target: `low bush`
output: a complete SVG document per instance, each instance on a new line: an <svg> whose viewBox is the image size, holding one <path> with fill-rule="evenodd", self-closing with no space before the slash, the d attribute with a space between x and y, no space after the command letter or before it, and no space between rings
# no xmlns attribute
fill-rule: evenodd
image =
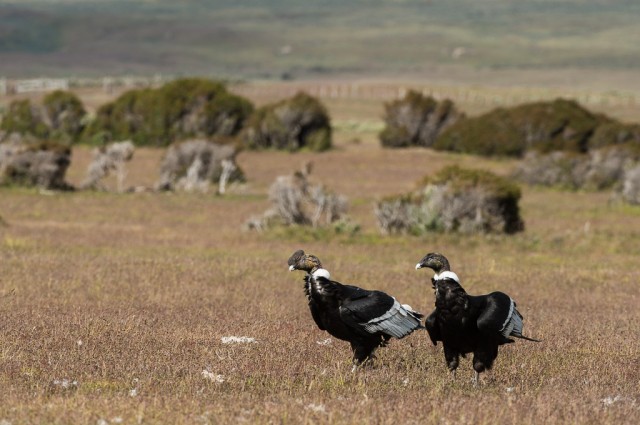
<svg viewBox="0 0 640 425"><path fill-rule="evenodd" d="M600 126L610 124L615 121L603 115L591 113L574 101L561 99L550 102L541 102L526 104L507 109L500 108L477 117L460 120L444 131L432 146L436 149L490 156L522 156L529 150L548 152L558 150L577 152L587 152L592 137ZM607 139L603 133L598 144L613 144L613 140Z"/></svg>
<svg viewBox="0 0 640 425"><path fill-rule="evenodd" d="M518 166L514 174L515 178L527 184L558 187L562 189L577 190L581 189L590 190L598 190L609 189L619 184L625 175L625 170L640 159L640 145L630 144L614 145L592 150L587 153L580 153L561 151L546 154L537 152L529 152Z"/></svg>
<svg viewBox="0 0 640 425"><path fill-rule="evenodd" d="M86 112L81 101L74 93L58 90L49 94L44 98L41 106L33 105L28 99L12 101L3 117L0 128L8 133L24 135L24 136L42 140L46 139L66 144L71 144L79 141L86 117Z"/></svg>
<svg viewBox="0 0 640 425"><path fill-rule="evenodd" d="M114 142L94 149L92 162L88 165L87 176L79 188L85 189L106 190L106 186L101 183L112 172L116 174L117 182L117 191L120 192L124 191L124 181L126 174L125 164L131 160L135 151L135 147L131 141L123 141L119 142Z"/></svg>
<svg viewBox="0 0 640 425"><path fill-rule="evenodd" d="M27 186L35 186L46 189L69 190L73 188L65 180L65 175L71 160L71 148L54 142L43 141L34 144L20 143L0 143L0 184Z"/></svg>
<svg viewBox="0 0 640 425"><path fill-rule="evenodd" d="M30 135L39 138L43 138L47 137L49 130L44 122L41 109L31 103L29 99L11 101L3 117L0 128L9 134Z"/></svg>
<svg viewBox="0 0 640 425"><path fill-rule="evenodd" d="M382 146L393 148L415 146L429 147L433 145L438 135L459 120L463 115L455 107L452 101L448 99L438 103L434 98L425 96L415 91L409 91L403 99L393 101L385 104L385 112L384 116L385 126L379 136Z"/></svg>
<svg viewBox="0 0 640 425"><path fill-rule="evenodd" d="M182 189L188 191L200 190L206 192L211 184L218 184L218 193L224 193L226 184L230 182L245 181L243 172L237 165L235 160L238 150L231 140L216 138L215 140L203 139L195 139L182 141L171 145L166 152L161 165L160 178L156 185L156 190L169 190Z"/></svg>
<svg viewBox="0 0 640 425"><path fill-rule="evenodd" d="M51 93L44 97L42 106L43 110L44 121L49 129L49 138L70 144L79 141L83 130L87 113L81 101L75 94L65 91L59 90Z"/></svg>
<svg viewBox="0 0 640 425"><path fill-rule="evenodd" d="M619 193L624 201L630 204L636 205L640 205L640 164L636 164L635 166L631 168L626 171L620 188Z"/></svg>
<svg viewBox="0 0 640 425"><path fill-rule="evenodd" d="M488 171L464 169L457 166L449 166L434 176L425 178L420 182L417 190L411 193L384 199L376 204L375 211L380 229L384 233L401 233L422 234L428 232L495 233L515 233L524 229L524 224L520 216L518 202L521 195L519 187L513 183Z"/></svg>
<svg viewBox="0 0 640 425"><path fill-rule="evenodd" d="M307 162L302 169L291 174L277 177L269 190L269 199L272 206L260 216L251 218L246 224L244 228L261 231L276 226L290 226L295 225L321 227L336 224L335 229L336 233L349 231L355 228L353 224L349 222L346 215L347 209L347 198L328 191L321 184L314 185L309 180L311 169L311 164Z"/></svg>
<svg viewBox="0 0 640 425"><path fill-rule="evenodd" d="M323 151L332 147L332 134L329 115L324 105L317 99L304 93L298 93L293 97L274 104L264 106L255 111L249 120L243 138L245 145L252 149L264 149L271 148L292 151L303 149L314 151Z"/></svg>

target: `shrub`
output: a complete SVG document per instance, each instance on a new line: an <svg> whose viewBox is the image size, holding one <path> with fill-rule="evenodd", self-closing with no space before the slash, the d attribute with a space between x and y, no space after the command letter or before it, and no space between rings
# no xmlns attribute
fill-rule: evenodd
<svg viewBox="0 0 640 425"><path fill-rule="evenodd" d="M71 156L71 148L49 141L32 144L20 143L6 143L0 144L0 184L12 184L28 186L35 186L47 189L69 190L73 188L64 180Z"/></svg>
<svg viewBox="0 0 640 425"><path fill-rule="evenodd" d="M335 229L337 233L355 227L346 219L347 203L346 197L329 192L321 185L314 185L309 182L309 175L311 171L311 164L307 162L301 171L297 171L291 174L277 177L269 190L269 197L272 207L264 212L262 216L252 218L245 224L246 228L260 231L278 225L286 226L299 225L316 227L339 223Z"/></svg>
<svg viewBox="0 0 640 425"><path fill-rule="evenodd" d="M118 192L124 191L124 179L126 175L125 163L132 159L135 149L134 144L130 141L122 141L120 142L115 142L99 148L95 148L93 152L93 159L88 168L87 173L87 177L81 185L82 189L106 190L105 186L100 183L105 178L112 172L116 173L118 184Z"/></svg>
<svg viewBox="0 0 640 425"><path fill-rule="evenodd" d="M635 144L640 146L640 125L636 124L625 124L613 121L611 122L605 123L597 127L593 135L589 140L587 146L589 150L596 149L609 145L622 144Z"/></svg>
<svg viewBox="0 0 640 425"><path fill-rule="evenodd" d="M32 104L29 99L12 101L3 117L0 128L8 133L15 133L25 135L31 135L40 138L46 138L49 132L49 130L43 120L41 110Z"/></svg>
<svg viewBox="0 0 640 425"><path fill-rule="evenodd" d="M439 103L431 97L426 97L415 91L409 91L403 99L385 104L385 113L384 117L385 127L379 135L382 146L395 148L400 147L418 146L431 147L439 134L460 119L464 115L457 111L453 102L447 99Z"/></svg>
<svg viewBox="0 0 640 425"><path fill-rule="evenodd" d="M15 133L38 139L45 139L67 144L71 144L77 142L83 129L86 112L79 98L71 92L57 90L44 97L42 106L32 105L29 99L13 101L4 116L0 127L8 133Z"/></svg>
<svg viewBox="0 0 640 425"><path fill-rule="evenodd" d="M558 99L551 102L540 102L521 105L510 109L499 108L483 115L458 121L442 133L433 145L435 149L484 155L513 156L521 156L530 149L546 152L557 150L567 150L575 152L586 152L591 138L598 126L614 121L602 115L593 114L573 101Z"/></svg>
<svg viewBox="0 0 640 425"><path fill-rule="evenodd" d="M95 140L97 136L106 135L115 140L130 139L137 145L166 146L176 139L195 137L232 136L239 132L253 109L252 105L248 100L230 93L222 83L204 79L179 79L156 89L129 90L113 102L106 104L99 108L95 119L89 127L85 135L87 141Z"/></svg>
<svg viewBox="0 0 640 425"><path fill-rule="evenodd" d="M619 191L622 198L625 202L635 205L640 205L640 164L636 164L634 167L627 170L624 176L621 188Z"/></svg>
<svg viewBox="0 0 640 425"><path fill-rule="evenodd" d="M521 195L519 187L506 179L487 171L464 169L457 166L451 166L442 170L433 177L428 177L421 181L417 190L413 193L383 199L375 205L375 211L380 229L384 233L405 232L415 234L421 234L432 231L459 232L463 233L488 232L514 233L524 229L524 224L520 216L518 202Z"/></svg>
<svg viewBox="0 0 640 425"><path fill-rule="evenodd" d="M235 160L238 150L230 141L219 138L215 140L200 139L188 140L176 143L169 147L162 161L160 178L156 185L156 190L166 190L183 189L189 191L198 190L207 191L211 183L217 183L219 192L224 194L226 182L244 181L244 175Z"/></svg>
<svg viewBox="0 0 640 425"><path fill-rule="evenodd" d="M601 190L610 188L621 182L627 168L640 159L640 146L631 144L608 146L585 153L565 152L554 152L547 154L535 152L528 153L518 166L514 174L515 178L527 184L558 187L563 189L576 190L580 189L593 190Z"/></svg>
<svg viewBox="0 0 640 425"><path fill-rule="evenodd" d="M44 119L49 129L49 137L56 140L68 143L74 143L78 141L83 130L86 112L80 99L74 93L58 90L47 95L43 100L43 105Z"/></svg>
<svg viewBox="0 0 640 425"><path fill-rule="evenodd" d="M254 149L272 148L293 151L305 148L314 151L323 151L328 149L332 146L330 119L326 109L320 101L304 93L298 93L293 97L271 105L267 105L255 111L249 120L243 138L247 147Z"/></svg>

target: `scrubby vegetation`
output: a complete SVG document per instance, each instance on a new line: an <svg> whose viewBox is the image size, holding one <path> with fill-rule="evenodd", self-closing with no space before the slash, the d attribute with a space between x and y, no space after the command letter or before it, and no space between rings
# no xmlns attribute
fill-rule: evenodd
<svg viewBox="0 0 640 425"><path fill-rule="evenodd" d="M65 175L71 159L71 149L67 146L48 141L35 143L0 143L0 184L26 186L34 186L46 189L68 190L73 188L65 180Z"/></svg>
<svg viewBox="0 0 640 425"><path fill-rule="evenodd" d="M576 190L580 189L593 190L609 189L621 183L627 169L640 160L640 145L625 144L623 145L614 145L592 150L587 153L580 153L560 151L545 154L536 152L529 152L518 166L514 174L517 179L528 184L558 187L564 189Z"/></svg>
<svg viewBox="0 0 640 425"><path fill-rule="evenodd" d="M298 225L315 227L330 225L346 219L347 205L346 197L328 191L320 184L313 185L308 179L312 169L312 163L306 163L302 169L291 174L277 177L269 190L269 199L272 206L259 217L253 217L245 224L245 228L261 231L276 226L285 226ZM341 229L345 226L344 222L338 225Z"/></svg>
<svg viewBox="0 0 640 425"><path fill-rule="evenodd" d="M58 140L68 143L73 143L78 141L84 128L84 120L87 113L80 99L74 94L70 92L58 90L51 93L44 97L42 105L44 120L49 130L48 137L54 140Z"/></svg>
<svg viewBox="0 0 640 425"><path fill-rule="evenodd" d="M385 104L385 112L384 116L385 126L379 137L383 147L403 147L416 146L429 147L433 145L436 139L444 130L452 125L464 116L456 108L452 101L447 99L440 102L431 97L425 96L418 92L412 90L407 93L403 99L393 101Z"/></svg>
<svg viewBox="0 0 640 425"><path fill-rule="evenodd" d="M230 182L241 182L245 180L243 171L236 164L237 147L229 140L219 138L215 140L199 139L187 140L175 143L169 147L163 158L160 173L160 178L156 185L156 190L169 190L182 189L188 191L208 191L210 184L218 184L218 193L224 193L226 184Z"/></svg>
<svg viewBox="0 0 640 425"><path fill-rule="evenodd" d="M12 101L6 111L0 124L0 128L9 134L30 135L39 138L47 137L48 130L43 120L40 109L33 105L29 99Z"/></svg>
<svg viewBox="0 0 640 425"><path fill-rule="evenodd" d="M114 142L102 147L95 148L93 152L93 160L89 165L87 171L87 176L80 187L83 189L106 190L102 182L112 172L116 174L117 182L117 191L121 193L124 189L124 180L126 176L126 171L125 164L131 160L135 151L135 147L131 141L122 141L120 142Z"/></svg>
<svg viewBox="0 0 640 425"><path fill-rule="evenodd" d="M259 149L272 148L293 151L304 149L315 151L323 151L329 149L332 144L332 134L329 115L324 105L317 99L307 94L301 92L291 98L257 109L249 120L243 138L246 145L250 148Z"/></svg>
<svg viewBox="0 0 640 425"><path fill-rule="evenodd" d="M558 99L551 102L540 102L521 105L513 108L500 108L477 117L460 120L445 131L432 146L436 149L490 156L522 156L530 150L545 152L560 150L575 152L585 152L593 147L614 144L629 140L638 134L637 126L625 126L606 116L592 113L571 100Z"/></svg>
<svg viewBox="0 0 640 425"><path fill-rule="evenodd" d="M222 83L204 79L191 78L176 80L156 89L129 90L114 101L99 108L96 117L87 130L84 138L89 142L106 137L113 140L131 139L136 146L167 146L174 141L191 137L235 136L241 129L254 107L248 100L230 93Z"/></svg>
<svg viewBox="0 0 640 425"><path fill-rule="evenodd" d="M620 189L618 191L624 201L630 204L636 205L640 205L640 164L636 164L635 166L626 170Z"/></svg>
<svg viewBox="0 0 640 425"><path fill-rule="evenodd" d="M384 233L392 233L405 232L415 234L422 234L428 232L436 232L487 233L491 232L504 233L514 233L524 229L524 224L520 216L518 204L521 194L518 186L506 179L488 171L466 169L455 166L448 166L432 177L427 177L421 181L417 190L408 194L386 198L376 204L375 211L380 229Z"/></svg>
<svg viewBox="0 0 640 425"><path fill-rule="evenodd" d="M81 101L74 93L58 90L49 94L44 98L41 106L33 105L29 99L12 101L4 115L0 128L8 133L15 133L42 140L47 139L66 144L72 144L79 140L84 127L84 121L86 117L86 112Z"/></svg>

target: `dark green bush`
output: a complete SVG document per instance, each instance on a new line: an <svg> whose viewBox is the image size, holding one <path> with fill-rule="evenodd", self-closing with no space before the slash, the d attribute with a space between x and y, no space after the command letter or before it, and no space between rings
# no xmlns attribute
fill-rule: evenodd
<svg viewBox="0 0 640 425"><path fill-rule="evenodd" d="M409 91L403 99L390 102L385 104L385 111L384 120L386 125L379 136L381 143L384 147L396 148L401 147L418 146L431 147L439 134L463 116L456 109L454 104L448 99L438 103L434 98L424 96L420 93L415 91Z"/></svg>
<svg viewBox="0 0 640 425"><path fill-rule="evenodd" d="M58 90L47 95L43 100L43 111L44 119L49 129L49 138L70 144L78 141L83 130L84 126L84 119L86 115L86 111L80 99L74 93Z"/></svg>
<svg viewBox="0 0 640 425"><path fill-rule="evenodd" d="M8 133L15 133L32 135L38 138L46 138L49 133L49 129L43 120L40 109L31 104L30 100L26 99L24 100L16 100L11 102L0 124L0 128Z"/></svg>
<svg viewBox="0 0 640 425"><path fill-rule="evenodd" d="M99 108L95 119L85 134L85 141L95 140L97 134L108 134L112 140L130 139L137 145L166 146L175 140L194 137L232 136L237 134L254 108L248 100L230 93L222 83L204 79L193 78L173 81L157 89L132 90L121 95L118 99Z"/></svg>
<svg viewBox="0 0 640 425"><path fill-rule="evenodd" d="M521 156L530 149L546 152L557 150L565 150L577 152L586 152L589 146L589 141L598 127L613 122L609 117L589 112L574 101L559 99L551 102L541 102L526 104L507 109L499 108L478 117L461 120L443 132L433 145L435 149L484 155L513 156Z"/></svg>
<svg viewBox="0 0 640 425"><path fill-rule="evenodd" d="M272 148L293 151L301 149L308 149L314 151L323 151L328 149L332 146L330 119L327 111L323 104L315 98L304 93L298 93L293 97L274 104L264 106L255 111L249 120L243 138L247 147L254 149Z"/></svg>
<svg viewBox="0 0 640 425"><path fill-rule="evenodd" d="M640 124L625 124L613 121L601 125L597 127L593 135L589 140L588 145L589 150L617 144L635 144L640 147Z"/></svg>
<svg viewBox="0 0 640 425"><path fill-rule="evenodd" d="M16 133L38 139L47 139L70 145L78 141L83 129L86 112L79 98L71 92L59 90L46 95L41 106L32 105L28 99L15 101L11 103L3 118L0 128L8 133Z"/></svg>

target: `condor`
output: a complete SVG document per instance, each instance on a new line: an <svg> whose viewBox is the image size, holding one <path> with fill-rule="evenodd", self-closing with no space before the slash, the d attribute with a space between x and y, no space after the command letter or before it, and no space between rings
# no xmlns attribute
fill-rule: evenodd
<svg viewBox="0 0 640 425"><path fill-rule="evenodd" d="M539 342L540 341L522 335L523 325L523 317L516 308L516 302L503 292L493 292L487 295L469 296L461 285L458 276L450 270L449 262L443 255L436 253L429 253L416 265L416 269L431 268L436 273L432 279L435 296L435 310L427 317L425 326L434 345L440 340L443 344L446 363L454 379L460 356L464 357L468 353L473 353L473 367L475 371L473 383L477 386L480 373L491 368L498 354L498 346L514 342L513 337Z"/></svg>
<svg viewBox="0 0 640 425"><path fill-rule="evenodd" d="M423 315L415 311L409 305L402 305L394 298L381 291L372 291L330 280L330 275L315 255L305 255L304 250L298 250L288 259L289 271L301 270L306 272L304 289L312 316L318 327L335 337L350 343L353 354L353 371L359 366L373 361L375 349L386 345L392 337L403 338L417 329L423 328L420 321Z"/></svg>

